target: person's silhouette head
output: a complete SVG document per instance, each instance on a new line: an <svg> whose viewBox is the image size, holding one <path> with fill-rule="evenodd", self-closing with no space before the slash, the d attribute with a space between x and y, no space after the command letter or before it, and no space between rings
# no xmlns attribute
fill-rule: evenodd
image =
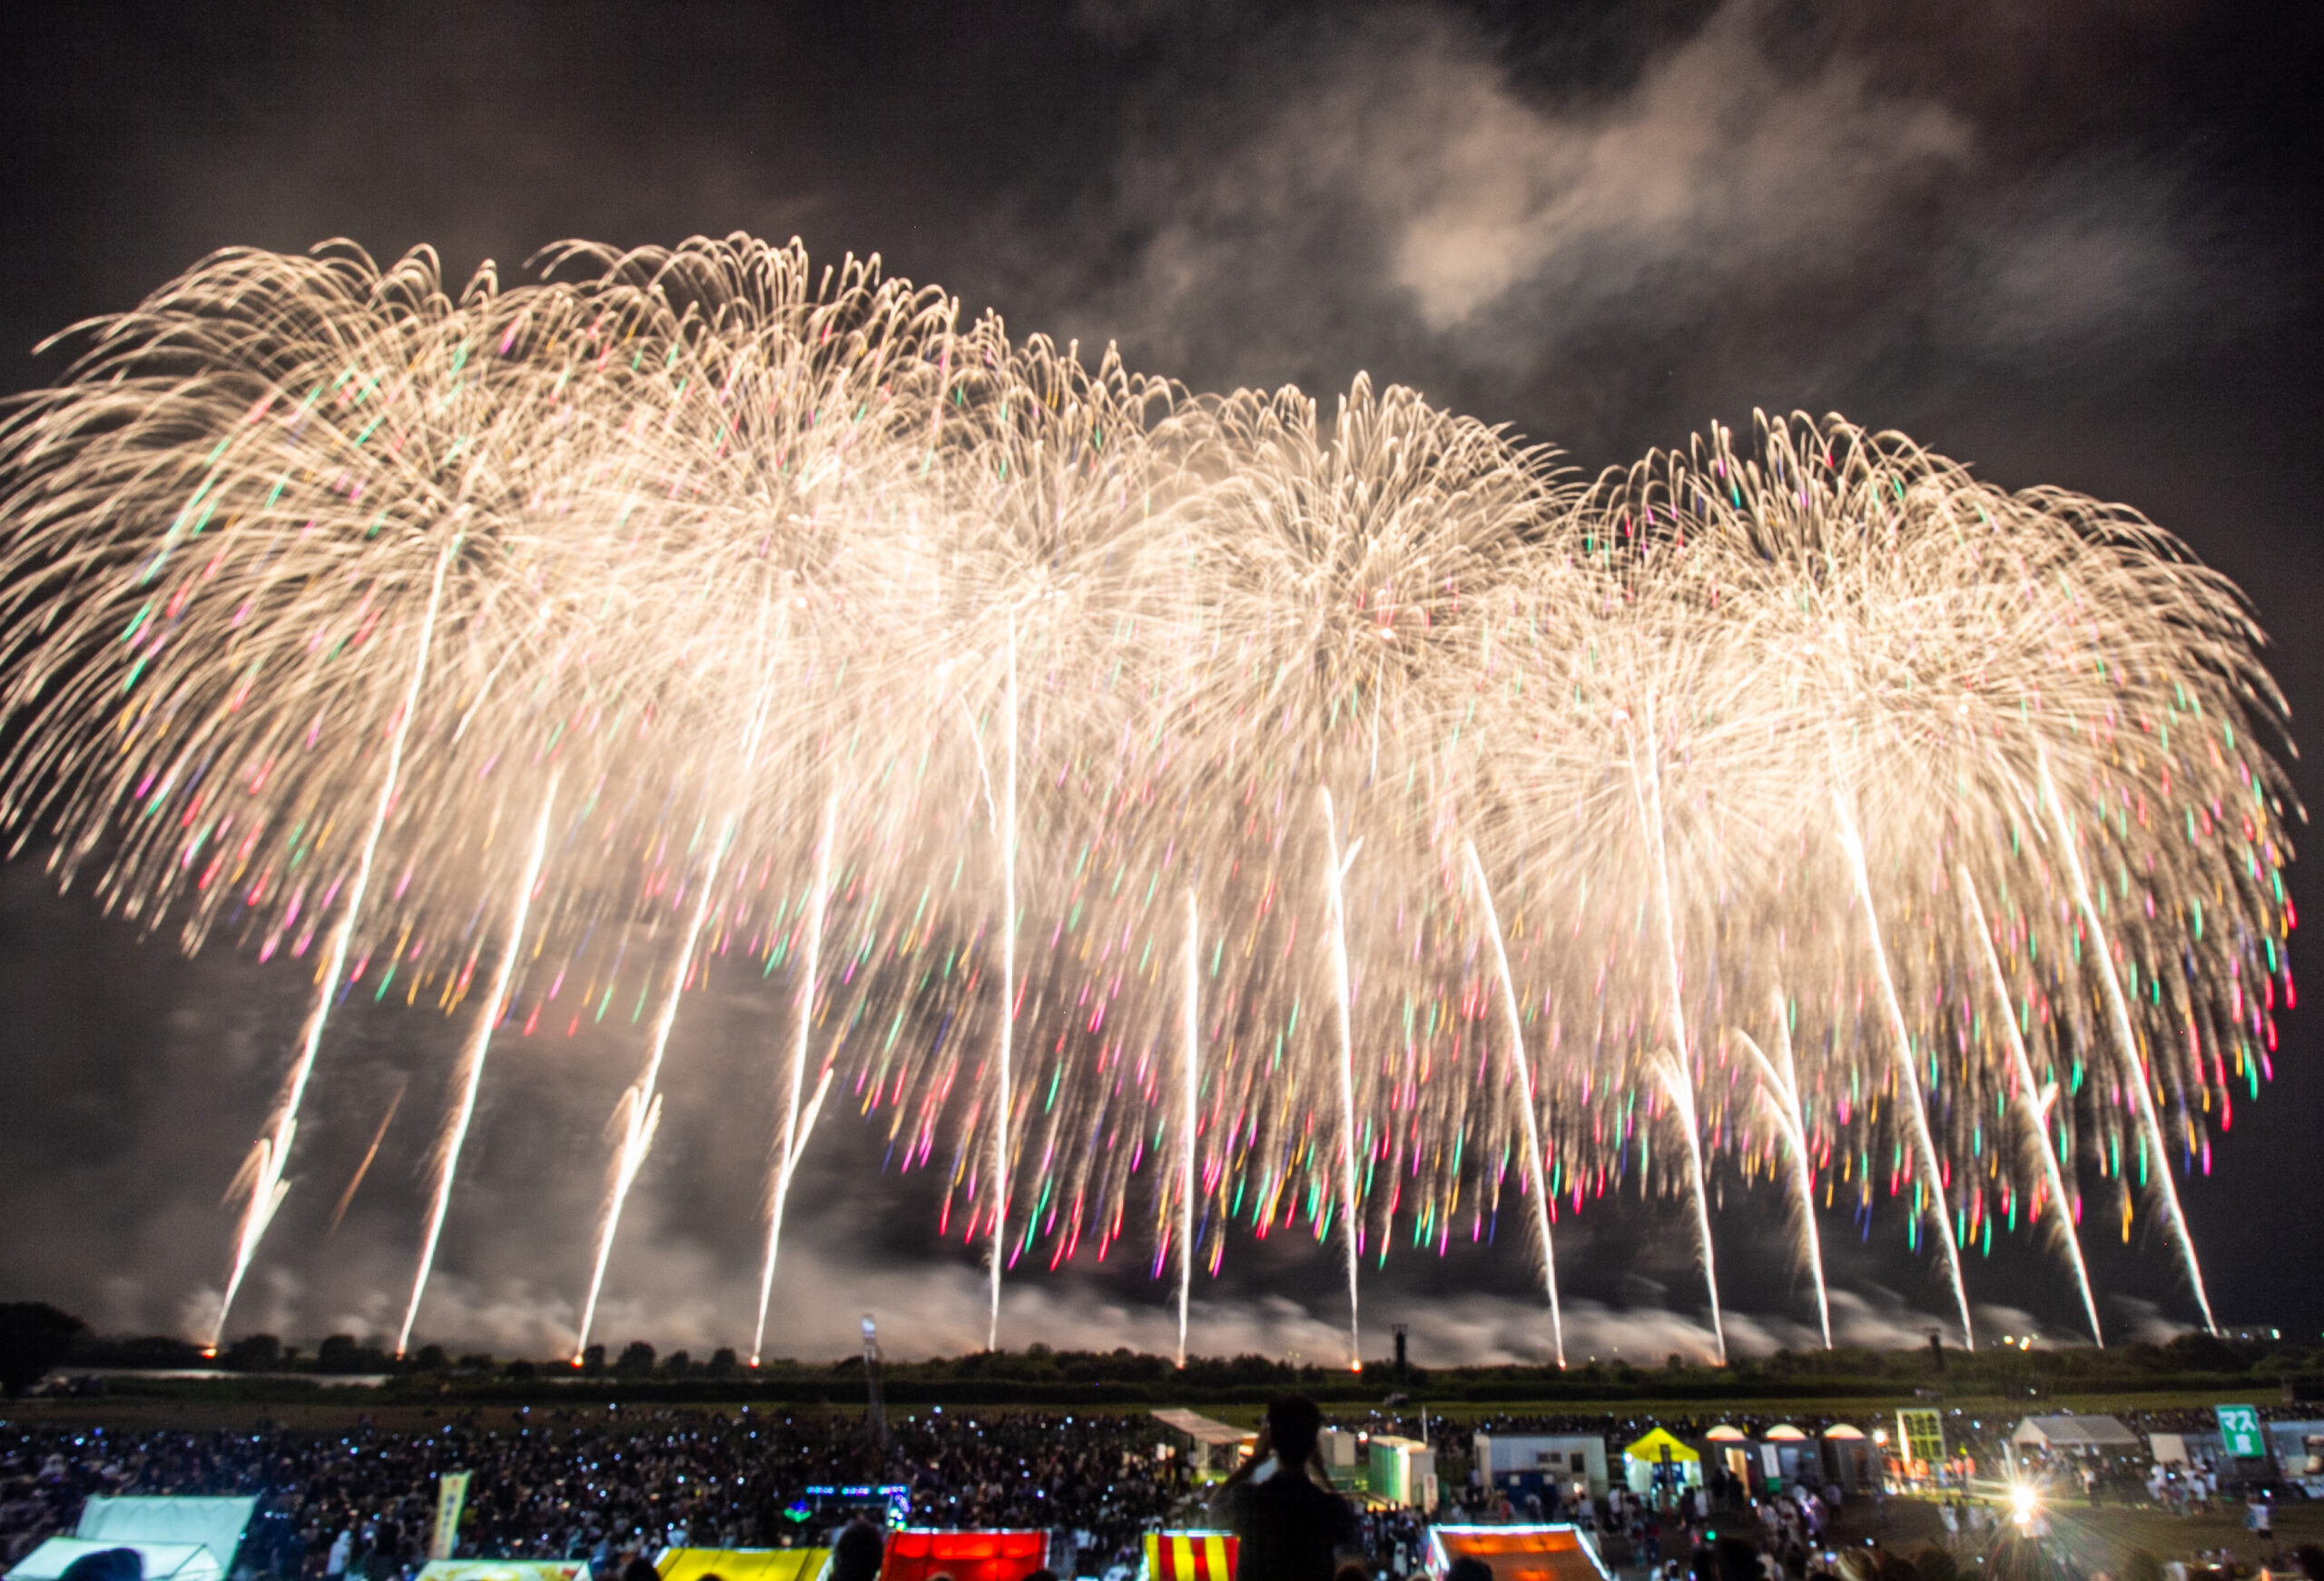
<svg viewBox="0 0 2324 1581"><path fill-rule="evenodd" d="M1319 1406L1306 1396L1295 1394L1278 1398L1267 1408L1266 1418L1275 1455L1279 1462L1286 1466L1303 1465L1315 1453L1323 1420Z"/></svg>
<svg viewBox="0 0 2324 1581"><path fill-rule="evenodd" d="M124 1546L92 1551L74 1559L63 1571L60 1581L143 1581L143 1560L138 1549Z"/></svg>

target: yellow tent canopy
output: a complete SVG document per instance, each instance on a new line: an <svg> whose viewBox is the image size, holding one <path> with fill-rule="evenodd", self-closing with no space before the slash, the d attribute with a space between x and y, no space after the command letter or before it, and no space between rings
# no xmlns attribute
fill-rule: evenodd
<svg viewBox="0 0 2324 1581"><path fill-rule="evenodd" d="M1658 1465L1666 1458L1675 1463L1692 1463L1700 1461L1699 1452L1663 1428L1658 1428L1626 1448L1625 1454L1631 1458Z"/></svg>
<svg viewBox="0 0 2324 1581"><path fill-rule="evenodd" d="M655 1560L663 1581L700 1581L701 1576L714 1576L724 1581L820 1581L832 1554L828 1547L723 1550L687 1547L665 1549Z"/></svg>

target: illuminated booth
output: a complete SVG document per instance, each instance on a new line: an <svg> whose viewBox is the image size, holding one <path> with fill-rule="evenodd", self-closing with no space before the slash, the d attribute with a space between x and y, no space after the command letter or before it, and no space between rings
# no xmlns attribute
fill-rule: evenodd
<svg viewBox="0 0 2324 1581"><path fill-rule="evenodd" d="M881 1572L881 1581L927 1581L942 1573L956 1581L1019 1581L1047 1564L1049 1533L1039 1530L990 1531L907 1528L889 1534Z"/></svg>
<svg viewBox="0 0 2324 1581"><path fill-rule="evenodd" d="M1663 1428L1659 1427L1624 1448L1624 1484L1631 1492L1648 1496L1659 1488L1670 1491L1700 1485L1703 1479L1700 1453Z"/></svg>
<svg viewBox="0 0 2324 1581"><path fill-rule="evenodd" d="M797 1548L713 1549L704 1547L665 1548L655 1559L655 1566L663 1581L697 1581L708 1575L728 1581L821 1581L830 1561L831 1549L818 1546Z"/></svg>
<svg viewBox="0 0 2324 1581"><path fill-rule="evenodd" d="M586 1560L559 1561L489 1559L430 1560L419 1573L414 1581L587 1581L590 1569Z"/></svg>
<svg viewBox="0 0 2324 1581"><path fill-rule="evenodd" d="M1426 1569L1441 1581L1455 1560L1472 1557L1489 1566L1496 1581L1614 1581L1587 1534L1571 1525L1497 1526L1433 1526L1429 1528L1424 1550Z"/></svg>
<svg viewBox="0 0 2324 1581"><path fill-rule="evenodd" d="M1232 1534L1212 1531L1165 1531L1147 1533L1143 1544L1143 1561L1139 1581L1232 1581L1238 1556L1239 1539Z"/></svg>

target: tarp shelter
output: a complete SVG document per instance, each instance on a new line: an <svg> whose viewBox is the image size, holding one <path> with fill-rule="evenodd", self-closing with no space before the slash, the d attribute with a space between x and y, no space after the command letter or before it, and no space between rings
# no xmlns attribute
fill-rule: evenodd
<svg viewBox="0 0 2324 1581"><path fill-rule="evenodd" d="M1655 1465L1663 1461L1693 1463L1700 1461L1699 1452L1661 1428L1657 1428L1625 1448L1626 1457Z"/></svg>
<svg viewBox="0 0 2324 1581"><path fill-rule="evenodd" d="M213 1554L203 1545L192 1543L94 1541L74 1537L52 1537L42 1543L8 1572L9 1581L55 1581L74 1561L86 1555L123 1547L133 1548L141 1557L145 1581L217 1581L224 1574Z"/></svg>
<svg viewBox="0 0 2324 1581"><path fill-rule="evenodd" d="M1669 1477L1677 1486L1698 1485L1702 1479L1699 1451L1659 1427L1625 1448L1625 1484L1631 1491L1645 1494L1654 1489L1659 1468L1668 1465Z"/></svg>
<svg viewBox="0 0 2324 1581"><path fill-rule="evenodd" d="M49 1539L8 1573L29 1581L50 1581L83 1554L115 1547L132 1547L139 1552L147 1581L207 1581L228 1573L258 1500L251 1497L192 1497L136 1496L87 1498L74 1537Z"/></svg>
<svg viewBox="0 0 2324 1581"><path fill-rule="evenodd" d="M2011 1436L2012 1444L2063 1451L2122 1454L2135 1453L2144 1448L2142 1438L2116 1418L2108 1415L2031 1416L2022 1420Z"/></svg>
<svg viewBox="0 0 2324 1581"><path fill-rule="evenodd" d="M1492 1569L1496 1581L1613 1581L1589 1539L1577 1527L1568 1525L1547 1526L1438 1526L1430 1527L1426 1547L1427 1567L1433 1576L1442 1577L1453 1561L1465 1557L1478 1558Z"/></svg>
<svg viewBox="0 0 2324 1581"><path fill-rule="evenodd" d="M1807 1439L1808 1436L1805 1431L1791 1424L1781 1424L1768 1430L1765 1437L1769 1442L1798 1442Z"/></svg>
<svg viewBox="0 0 2324 1581"><path fill-rule="evenodd" d="M1209 1418L1189 1409L1173 1408L1154 1411L1154 1418L1192 1440L1189 1463L1196 1471L1229 1470L1241 1460L1245 1446L1256 1442L1256 1434Z"/></svg>
<svg viewBox="0 0 2324 1581"><path fill-rule="evenodd" d="M1018 1581L1046 1565L1049 1534L1045 1531L960 1531L907 1528L889 1534L881 1581L925 1581L940 1573L950 1576L954 1581Z"/></svg>
<svg viewBox="0 0 2324 1581"><path fill-rule="evenodd" d="M415 1581L587 1581L588 1565L583 1560L552 1561L492 1559L432 1560L423 1566Z"/></svg>
<svg viewBox="0 0 2324 1581"><path fill-rule="evenodd" d="M250 1496L219 1497L130 1496L87 1498L74 1536L103 1545L136 1546L147 1543L192 1543L211 1550L222 1570L230 1570L244 1531L256 1509L257 1498Z"/></svg>
<svg viewBox="0 0 2324 1581"><path fill-rule="evenodd" d="M1233 1581L1240 1541L1235 1535L1212 1531L1166 1531L1146 1533L1143 1547L1144 1566L1141 1581Z"/></svg>
<svg viewBox="0 0 2324 1581"><path fill-rule="evenodd" d="M1718 1442L1745 1442L1749 1436L1742 1430L1729 1424L1719 1424L1709 1429L1705 1435L1706 1440Z"/></svg>
<svg viewBox="0 0 2324 1581"><path fill-rule="evenodd" d="M715 1576L724 1581L820 1581L829 1563L831 1551L828 1547L724 1549L684 1547L664 1549L655 1562L663 1581L697 1581L704 1576Z"/></svg>

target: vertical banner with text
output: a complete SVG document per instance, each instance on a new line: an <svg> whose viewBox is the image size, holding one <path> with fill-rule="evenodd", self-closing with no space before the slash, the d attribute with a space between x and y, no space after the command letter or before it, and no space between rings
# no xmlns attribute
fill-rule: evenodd
<svg viewBox="0 0 2324 1581"><path fill-rule="evenodd" d="M468 1469L443 1473L439 1480L439 1490L429 1554L431 1559L441 1560L455 1557L458 1527L471 1476Z"/></svg>

